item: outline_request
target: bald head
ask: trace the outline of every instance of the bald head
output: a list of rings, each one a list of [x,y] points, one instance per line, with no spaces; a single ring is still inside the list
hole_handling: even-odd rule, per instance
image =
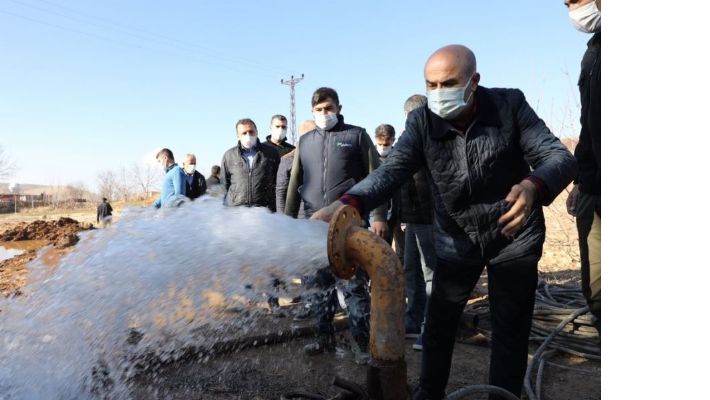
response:
[[[448,45],[437,50],[430,56],[425,65],[425,75],[427,70],[436,70],[440,71],[447,70],[459,70],[465,75],[469,76],[476,72],[476,59],[474,53],[469,49],[462,45]]]

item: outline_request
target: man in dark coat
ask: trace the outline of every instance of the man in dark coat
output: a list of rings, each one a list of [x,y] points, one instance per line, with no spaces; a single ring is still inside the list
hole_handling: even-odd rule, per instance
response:
[[[110,226],[112,218],[112,207],[105,196],[102,201],[97,208],[97,223],[100,223],[103,228]]]
[[[345,123],[337,92],[333,88],[321,87],[314,92],[311,101],[316,128],[302,135],[294,157],[284,213],[296,219],[302,200],[306,218],[338,198],[379,166],[379,160],[373,143],[364,128]],[[348,311],[351,334],[355,342],[352,347],[357,364],[367,363],[369,356],[367,352],[369,339],[369,312],[370,300],[367,282],[369,278],[365,272],[360,270],[343,286]],[[323,290],[324,296],[315,302],[315,312],[318,318],[318,335],[315,342],[304,346],[306,354],[317,354],[326,350],[335,352],[335,341],[333,321],[337,301],[335,287],[337,281],[329,268],[320,269],[313,282],[315,286]],[[372,230],[383,238],[387,235],[386,209],[385,205],[374,210]],[[362,214],[365,224],[369,219],[366,214]]]
[[[260,143],[257,137],[258,133],[255,123],[250,119],[246,118],[238,121],[236,125],[237,136],[239,141],[238,145],[226,151],[223,157],[221,177],[225,190],[224,204],[230,206],[244,206],[267,207],[272,211],[276,211],[275,191],[276,177],[280,160],[277,151]]]
[[[206,178],[196,169],[196,155],[188,153],[185,157],[183,164],[183,170],[186,176],[186,196],[192,200],[197,198],[205,193],[207,188]]]
[[[579,241],[582,278],[582,290],[592,313],[595,317],[597,329],[601,329],[601,146],[601,21],[600,0],[586,0],[572,1],[565,0],[565,4],[569,9],[569,16],[574,26],[580,31],[593,34],[582,60],[579,84],[581,107],[581,130],[578,143],[575,149],[575,156],[580,169],[575,182],[575,186],[568,198],[568,212],[576,217]]]
[[[572,155],[549,130],[528,104],[521,91],[514,89],[491,89],[480,86],[474,53],[462,45],[449,45],[438,50],[428,58],[424,71],[428,101],[427,107],[414,110],[408,116],[405,131],[386,163],[356,185],[337,201],[314,214],[312,218],[328,221],[340,205],[349,204],[364,212],[383,203],[420,168],[424,167],[428,176],[434,201],[435,244],[437,263],[432,292],[426,314],[420,383],[414,399],[440,399],[444,397],[459,318],[483,268],[487,268],[491,308],[492,342],[489,382],[520,396],[527,362],[528,343],[537,286],[537,265],[541,256],[545,229],[542,206],[547,205],[571,182],[576,173],[576,161]]]

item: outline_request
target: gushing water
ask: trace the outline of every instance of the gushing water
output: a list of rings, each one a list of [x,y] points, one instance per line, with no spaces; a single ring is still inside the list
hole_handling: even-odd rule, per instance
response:
[[[85,232],[73,252],[63,258],[58,266],[50,268],[41,264],[41,256],[29,266],[30,276],[22,297],[0,300],[0,399],[69,399],[98,397],[125,398],[131,396],[127,379],[136,373],[141,355],[150,354],[160,360],[175,359],[185,347],[207,345],[216,338],[204,332],[218,332],[220,326],[237,324],[247,331],[253,322],[242,313],[224,311],[254,309],[254,303],[265,301],[264,294],[273,291],[273,278],[289,282],[327,264],[326,243],[327,225],[321,222],[296,220],[255,208],[226,208],[216,199],[206,196],[179,208],[156,211],[152,209],[125,210],[120,222],[107,229]]]

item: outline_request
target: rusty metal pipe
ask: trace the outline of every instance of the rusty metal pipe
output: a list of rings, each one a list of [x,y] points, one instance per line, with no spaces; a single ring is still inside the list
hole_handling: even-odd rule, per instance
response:
[[[337,209],[331,220],[328,235],[328,254],[331,268],[336,276],[343,279],[350,279],[358,268],[365,270],[371,279],[371,302],[369,351],[371,359],[368,368],[367,385],[370,398],[380,400],[404,400],[409,397],[406,382],[406,364],[404,359],[405,343],[404,315],[405,295],[403,269],[395,253],[385,241],[373,233],[361,227],[361,217],[355,208],[345,205]]]

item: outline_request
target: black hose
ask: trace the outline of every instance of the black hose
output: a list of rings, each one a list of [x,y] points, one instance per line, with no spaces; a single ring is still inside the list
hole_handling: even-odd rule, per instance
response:
[[[472,394],[492,394],[496,395],[501,396],[509,400],[519,400],[521,399],[510,392],[500,387],[495,386],[491,385],[471,385],[466,387],[459,389],[450,394],[446,398],[446,400],[456,400],[465,398],[465,396]]]
[[[589,307],[584,307],[574,311],[573,313],[559,324],[556,329],[552,331],[545,341],[539,347],[534,354],[533,358],[527,365],[524,381],[524,387],[529,400],[540,400],[533,390],[530,380],[532,370],[545,349],[552,340],[564,327],[578,316],[585,313],[589,312]]]

